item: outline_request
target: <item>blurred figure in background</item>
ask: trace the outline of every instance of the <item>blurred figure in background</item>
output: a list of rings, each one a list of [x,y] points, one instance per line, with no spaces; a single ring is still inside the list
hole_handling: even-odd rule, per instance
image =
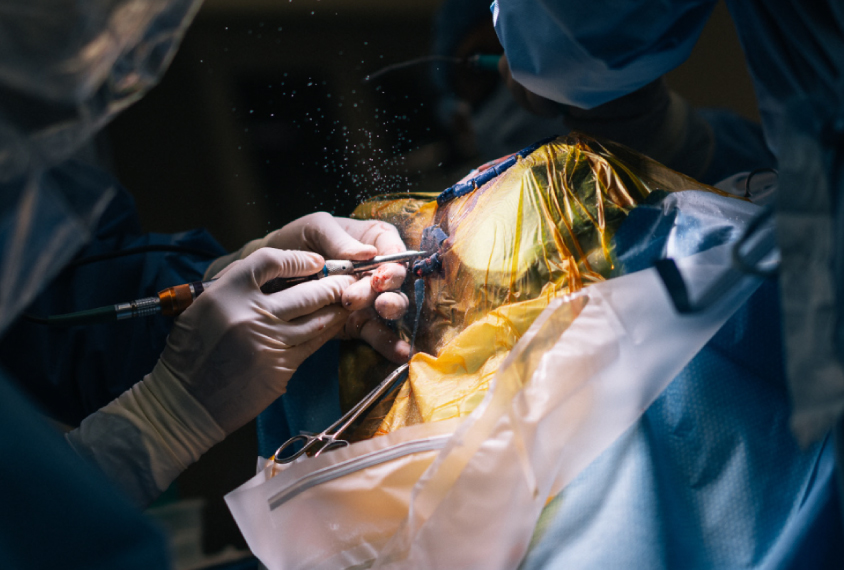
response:
[[[229,255],[202,230],[173,235],[142,233],[131,196],[108,173],[72,159],[114,116],[144,95],[163,75],[201,2],[194,0],[59,2],[24,2],[0,0],[0,323],[3,369],[0,373],[0,444],[3,451],[0,558],[9,568],[166,568],[169,560],[162,537],[135,508],[148,504],[205,451],[245,424],[281,395],[298,366],[325,342],[338,334],[370,339],[389,359],[405,361],[409,349],[377,321],[376,310],[394,315],[404,310],[408,301],[396,292],[404,273],[376,288],[368,280],[339,275],[305,283],[266,296],[259,287],[273,277],[313,274],[324,266],[324,258],[364,259],[405,249],[395,229],[387,224],[335,218],[323,212],[305,216]],[[163,287],[201,279],[218,278],[172,325],[164,320],[137,319],[126,323],[68,330],[41,329],[19,320],[25,310],[44,316],[103,305],[105,291],[117,302],[150,296]],[[26,392],[53,418],[79,427],[61,438],[22,392]]]
[[[802,442],[814,441],[826,434],[844,410],[844,251],[842,197],[844,193],[844,8],[840,2],[752,1],[738,2],[726,2],[734,21],[755,87],[767,145],[777,158],[780,178],[776,209],[777,235],[782,257],[780,275],[788,372],[795,409],[792,421],[795,433]],[[493,3],[493,19],[507,56],[501,68],[515,96],[537,112],[552,112],[556,109],[585,122],[603,124],[606,109],[622,108],[633,117],[659,116],[643,134],[679,126],[683,136],[670,138],[705,170],[707,164],[698,160],[706,143],[686,144],[701,137],[697,119],[664,89],[662,76],[687,59],[716,1],[616,2],[609,8],[550,0],[501,0]],[[738,159],[748,147],[725,145]]]
[[[537,115],[520,106],[511,95],[498,73],[490,70],[479,70],[451,63],[435,62],[431,66],[433,81],[440,95],[437,112],[440,122],[450,134],[456,160],[472,162],[471,166],[507,155],[551,135],[564,135],[568,130],[561,120]],[[440,6],[434,22],[433,55],[463,58],[478,54],[502,54],[503,50],[494,30],[488,3],[484,0],[445,0]]]
[[[547,136],[576,130],[622,143],[676,170],[709,184],[714,184],[738,172],[774,167],[775,161],[766,145],[759,125],[727,109],[694,108],[660,79],[630,94],[590,109],[561,105],[519,88],[519,84],[512,79],[506,57],[500,61],[500,78],[487,71],[472,69],[466,66],[437,62],[432,66],[434,82],[441,94],[438,111],[442,123],[452,133],[456,153],[465,157],[476,153],[480,160],[490,160],[513,152]],[[440,7],[435,21],[433,55],[463,58],[478,54],[502,54],[503,49],[494,29],[488,4],[482,0],[446,0]],[[548,56],[553,57],[553,47],[548,46]]]

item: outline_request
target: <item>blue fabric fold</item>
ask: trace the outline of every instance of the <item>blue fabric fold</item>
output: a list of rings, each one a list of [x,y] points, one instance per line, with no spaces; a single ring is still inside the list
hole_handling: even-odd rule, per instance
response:
[[[523,570],[567,568],[678,568],[687,569],[732,568],[763,569],[798,568],[840,568],[844,555],[844,535],[836,485],[834,451],[831,438],[801,450],[789,428],[790,405],[783,364],[777,282],[769,279],[705,346],[631,428],[563,490],[543,514],[534,544],[523,562]],[[665,254],[669,240],[684,255],[729,241],[735,236],[728,221],[708,220],[713,213],[739,204],[714,195],[681,192],[635,209],[615,237],[615,244],[626,271],[644,269]]]
[[[159,316],[98,325],[56,328],[35,324],[20,319],[6,330],[0,340],[0,361],[25,391],[55,419],[73,425],[112,400],[152,370],[164,348],[172,319]],[[64,270],[44,288],[24,312],[38,316],[69,313],[151,296],[170,286],[200,280],[211,261],[226,252],[205,230],[194,230],[175,234],[143,233],[132,196],[109,175],[88,165],[71,162],[56,168],[55,176],[61,178],[63,191],[69,195],[115,188],[118,192],[101,217],[93,238],[75,259],[149,245],[171,245],[208,252],[207,257],[177,252],[153,252],[109,259]]]

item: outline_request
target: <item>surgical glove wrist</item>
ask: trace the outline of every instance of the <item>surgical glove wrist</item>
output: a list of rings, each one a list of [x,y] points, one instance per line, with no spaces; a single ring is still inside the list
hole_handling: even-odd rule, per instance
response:
[[[350,313],[339,305],[343,290],[355,280],[349,275],[306,282],[274,294],[264,294],[259,287],[275,277],[296,277],[315,273],[325,262],[319,255],[265,248],[232,265],[175,321],[165,350],[152,373],[113,402],[86,419],[79,428],[68,435],[68,441],[82,455],[89,456],[141,506],[160,494],[180,472],[209,448],[259,414],[284,392],[288,381],[302,361],[342,329]]]
[[[146,506],[168,487],[175,478],[206,451],[224,438],[226,434],[210,415],[159,362],[152,373],[102,409],[86,418],[78,428],[68,433],[66,438],[77,453],[90,459],[139,506]]]

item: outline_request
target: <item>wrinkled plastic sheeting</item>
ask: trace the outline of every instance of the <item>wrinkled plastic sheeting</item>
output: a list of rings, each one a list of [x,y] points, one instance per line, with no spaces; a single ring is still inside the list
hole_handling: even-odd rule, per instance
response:
[[[355,210],[354,217],[394,222],[408,246],[419,250],[425,228],[436,228],[447,235],[438,252],[443,270],[424,278],[426,294],[416,338],[418,353],[410,363],[409,380],[398,394],[393,405],[373,431],[359,436],[380,435],[417,423],[467,416],[483,397],[494,374],[522,334],[553,299],[602,281],[619,269],[611,245],[614,234],[629,215],[656,190],[678,193],[697,189],[714,196],[719,191],[692,180],[622,146],[575,133],[542,145],[478,188],[440,204],[425,201],[423,196],[387,195],[364,203]],[[366,393],[349,388],[362,383],[362,378],[385,376],[383,371],[369,372],[370,359],[346,352],[341,383],[344,391]],[[470,179],[513,158],[505,157],[469,174]],[[417,313],[409,310],[407,320]]]
[[[780,287],[787,372],[794,409],[791,422],[795,436],[805,445],[820,440],[841,418],[844,411],[844,268],[844,116],[839,106],[821,105],[819,101],[801,100],[790,106],[787,118],[783,120],[780,159],[780,186],[776,206],[777,241],[782,252]],[[844,80],[838,85],[844,89]]]
[[[280,471],[273,476],[270,468],[264,468],[265,461],[259,457],[257,476],[226,496],[226,501],[252,552],[270,568],[346,568],[374,558],[408,514],[410,489],[432,463],[457,424],[458,419],[426,425],[413,426],[385,436],[368,440],[315,457],[301,459],[289,464],[275,466]],[[424,450],[357,469],[354,475],[326,480],[309,488],[308,482],[385,452],[390,452],[408,444],[421,444]]]
[[[280,475],[268,481],[264,471],[226,498],[250,547],[270,570],[304,568],[514,568],[523,557],[543,506],[629,427],[759,285],[749,277],[705,314],[678,316],[655,270],[649,269],[599,283],[583,291],[553,301],[521,339],[499,371],[485,399],[459,427],[417,482],[418,471],[402,472],[402,465],[393,465],[392,481],[404,481],[405,487],[389,486],[394,496],[406,495],[407,514],[399,523],[395,517],[377,533],[363,535],[357,528],[379,514],[376,503],[359,504],[353,493],[320,493],[317,486],[275,509],[269,509]],[[409,427],[317,458],[303,460],[288,471],[297,481],[326,474],[326,461],[337,452],[347,459],[412,432],[417,438],[446,424],[437,422]],[[703,287],[730,265],[729,244],[680,260],[680,269],[693,288]],[[384,474],[366,484],[369,474],[349,474],[333,483],[349,490],[378,485]],[[285,511],[299,498],[293,519]],[[303,551],[320,554],[298,558]]]
[[[50,166],[66,158],[86,142],[117,113],[138,99],[156,83],[170,62],[188,25],[201,4],[201,0],[93,0],[82,2],[71,0],[0,0],[0,92],[3,96],[3,113],[0,117],[0,173],[5,180],[22,174],[33,166]]]
[[[480,414],[455,434],[452,446],[446,448],[415,490],[408,519],[389,546],[382,551],[374,568],[435,568],[439,567],[514,568],[525,554],[537,518],[546,503],[640,417],[642,413],[757,287],[759,281],[748,279],[708,314],[679,317],[675,312],[654,270],[646,270],[593,286],[576,297],[555,302],[533,327],[534,332],[496,378],[495,388]],[[729,246],[723,246],[683,260],[680,264],[686,279],[694,283],[708,282],[729,264]],[[549,351],[547,337],[554,337],[567,315],[583,296],[589,297],[576,320],[563,331]],[[447,548],[446,541],[462,532],[460,543]],[[531,381],[521,390],[523,378]]]
[[[97,221],[116,191],[113,187],[99,182],[74,179],[56,171],[37,172],[17,183],[0,184],[0,190],[9,201],[0,205],[0,333],[12,322],[17,314],[33,300],[44,284],[56,274],[91,237]]]
[[[0,227],[0,332],[4,328],[91,236],[91,232],[115,190],[95,180],[73,178],[50,170],[85,145],[114,115],[139,98],[155,84],[171,60],[186,29],[199,6],[200,0],[94,0],[83,2],[68,0],[0,0]]]

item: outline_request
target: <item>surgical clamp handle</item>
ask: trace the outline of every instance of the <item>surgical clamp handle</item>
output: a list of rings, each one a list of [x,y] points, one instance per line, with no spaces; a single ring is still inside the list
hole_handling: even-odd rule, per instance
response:
[[[276,451],[273,457],[274,462],[280,464],[287,464],[297,459],[318,443],[324,443],[323,447],[316,452],[314,456],[318,456],[324,451],[349,446],[349,441],[336,439],[382,396],[388,392],[397,383],[406,377],[408,364],[404,363],[389,375],[363,399],[335,422],[318,434],[314,435],[298,434],[285,441]],[[302,448],[292,455],[284,458],[278,457],[282,452],[296,442],[303,442]]]
[[[773,215],[773,209],[768,207],[753,219],[748,225],[742,235],[732,246],[732,266],[726,270],[694,301],[690,297],[688,289],[681,273],[673,259],[669,258],[658,260],[654,266],[668,293],[678,313],[683,314],[692,314],[704,311],[713,305],[730,289],[738,284],[740,280],[750,277],[759,279],[770,277],[776,274],[776,269],[768,271],[760,269],[756,265],[777,249],[776,238],[773,228],[764,233],[760,230]],[[741,253],[741,248],[750,241],[752,237],[757,237],[756,241],[750,244],[746,253]]]

